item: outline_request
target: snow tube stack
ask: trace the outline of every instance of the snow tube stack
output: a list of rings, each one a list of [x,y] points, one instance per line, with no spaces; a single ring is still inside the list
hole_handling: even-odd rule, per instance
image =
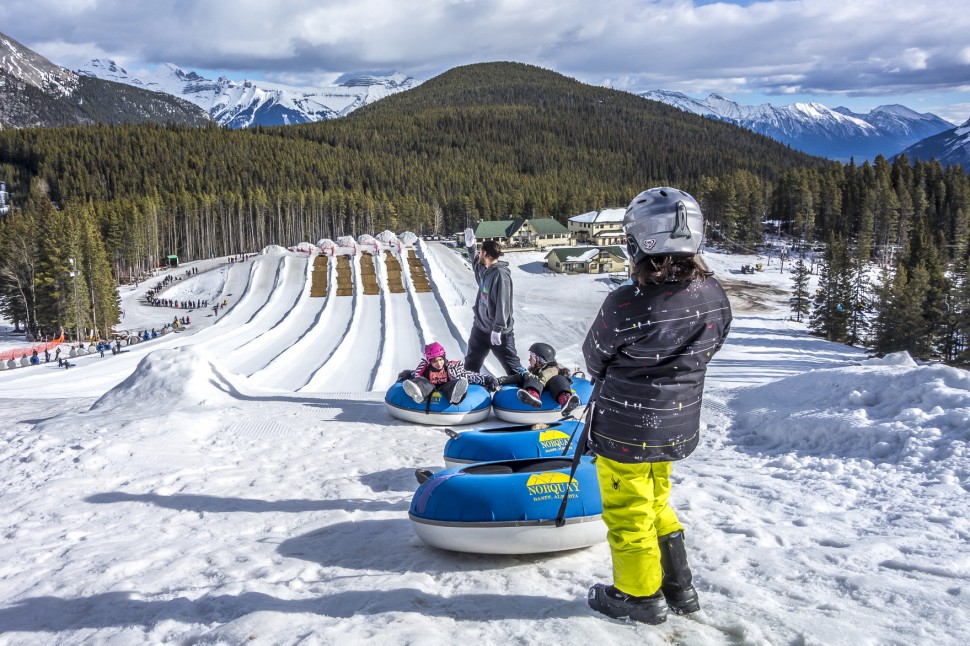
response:
[[[450,433],[451,437],[444,447],[444,458],[446,467],[455,467],[473,463],[517,459],[557,457],[571,457],[583,427],[583,422],[571,419],[547,423],[528,424],[473,430],[461,433]]]
[[[607,530],[601,519],[602,504],[594,465],[589,457],[583,457],[574,477],[570,479],[571,458],[547,458],[486,462],[440,471],[421,484],[413,496],[408,514],[415,532],[427,545],[453,551],[496,554],[519,554],[542,553],[581,548],[605,541]],[[568,500],[562,527],[556,527],[555,520],[563,498],[567,494]]]
[[[417,404],[403,389],[403,382],[397,382],[390,387],[385,396],[385,404],[388,411],[393,417],[406,421],[422,424],[435,425],[451,425],[477,423],[485,419],[489,414],[491,407],[491,398],[489,392],[482,386],[475,384],[469,385],[464,400],[458,404],[452,404],[437,391],[433,392],[428,403]]]
[[[496,416],[505,421],[521,424],[529,424],[539,422],[552,422],[561,419],[560,407],[550,393],[544,391],[541,396],[541,408],[534,408],[520,401],[517,395],[519,388],[513,385],[505,385],[494,394],[492,400],[492,406]],[[589,380],[577,377],[572,377],[572,391],[580,398],[580,407],[572,413],[576,418],[580,417],[592,394],[592,385]]]

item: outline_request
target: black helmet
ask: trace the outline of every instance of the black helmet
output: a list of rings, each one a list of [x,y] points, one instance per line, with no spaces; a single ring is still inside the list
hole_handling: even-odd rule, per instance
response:
[[[649,255],[693,256],[698,253],[702,241],[703,229],[703,216],[699,205],[691,195],[676,188],[660,187],[642,192],[633,199],[624,216],[623,228],[627,236],[627,247],[634,264]]]
[[[540,343],[534,343],[529,349],[530,353],[535,355],[539,363],[548,363],[556,361],[554,348],[548,344],[539,342]]]

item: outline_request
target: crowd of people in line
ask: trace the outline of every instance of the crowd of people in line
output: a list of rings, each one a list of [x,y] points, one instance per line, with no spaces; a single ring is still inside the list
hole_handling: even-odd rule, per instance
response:
[[[182,280],[182,276],[167,275],[154,286],[146,291],[146,302],[153,306],[170,307],[182,309],[191,309],[197,307],[208,307],[208,300],[181,300],[154,297],[159,293],[174,282]],[[189,277],[198,273],[198,268],[194,267],[186,270],[184,278]]]

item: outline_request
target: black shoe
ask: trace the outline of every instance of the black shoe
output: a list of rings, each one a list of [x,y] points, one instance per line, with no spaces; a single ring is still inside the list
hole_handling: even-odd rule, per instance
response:
[[[670,588],[662,586],[661,590],[666,600],[668,606],[670,610],[679,615],[684,615],[699,611],[700,607],[697,593],[692,585],[687,589],[682,589],[678,587]]]
[[[542,405],[541,400],[538,396],[534,395],[529,391],[525,389],[518,389],[517,394],[518,398],[521,402],[534,408],[541,408]]]
[[[588,605],[594,610],[609,617],[619,619],[626,618],[643,623],[652,624],[659,624],[665,622],[668,614],[668,607],[663,593],[659,590],[650,596],[638,597],[626,594],[611,585],[600,583],[590,588],[588,592]]]
[[[419,484],[422,484],[432,477],[434,475],[431,470],[419,468],[415,470],[415,476]]]
[[[571,393],[561,408],[561,414],[563,418],[568,417],[576,408],[579,404],[580,400],[577,394]]]

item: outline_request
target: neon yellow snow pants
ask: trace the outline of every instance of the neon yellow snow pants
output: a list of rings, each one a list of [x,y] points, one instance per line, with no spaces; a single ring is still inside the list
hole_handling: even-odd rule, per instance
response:
[[[603,506],[603,519],[608,529],[608,540],[611,550],[613,570],[613,585],[621,591],[634,596],[647,596],[655,593],[661,586],[662,574],[658,536],[663,536],[683,529],[673,508],[668,505],[671,484],[669,478],[673,465],[669,462],[627,464],[617,462],[598,456],[595,461]]]

